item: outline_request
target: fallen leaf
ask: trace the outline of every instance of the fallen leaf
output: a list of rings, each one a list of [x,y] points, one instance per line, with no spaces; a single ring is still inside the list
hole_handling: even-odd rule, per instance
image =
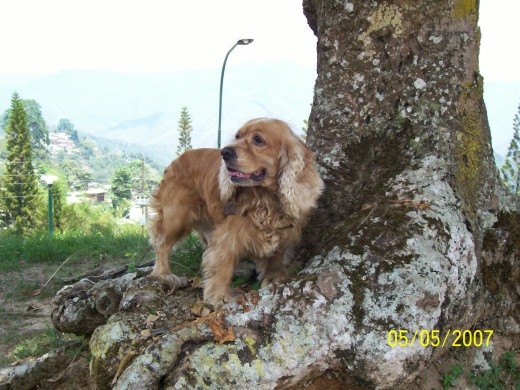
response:
[[[226,342],[235,340],[235,336],[232,327],[223,328],[223,322],[219,321],[213,321],[208,324],[213,333],[214,340],[221,344]]]
[[[120,376],[125,368],[130,362],[137,354],[135,351],[131,351],[126,353],[124,357],[122,359],[118,367],[115,377],[114,377],[112,382],[112,386],[115,385]]]
[[[160,317],[158,315],[150,314],[147,318],[145,322],[148,324],[149,323],[153,323],[159,319]]]
[[[142,337],[147,338],[151,336],[151,331],[149,329],[145,329],[140,332],[140,333]]]
[[[41,294],[42,290],[41,288],[40,288],[33,291],[29,290],[21,290],[21,294],[22,293],[26,295],[34,297],[37,296]]]
[[[235,336],[233,330],[231,326],[224,328],[224,322],[223,313],[222,309],[217,310],[214,315],[214,320],[210,320],[208,325],[212,331],[214,336],[214,340],[222,344],[226,342],[235,340]]]

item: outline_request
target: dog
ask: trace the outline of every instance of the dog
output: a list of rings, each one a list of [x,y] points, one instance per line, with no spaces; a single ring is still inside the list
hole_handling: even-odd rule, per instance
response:
[[[254,260],[262,285],[283,282],[288,277],[286,264],[290,261],[291,252],[300,239],[302,230],[323,189],[324,184],[316,169],[314,155],[300,138],[294,134],[286,123],[280,120],[260,118],[249,121],[237,131],[234,141],[222,149],[196,149],[187,151],[181,155],[166,168],[162,181],[152,195],[151,206],[154,211],[150,227],[151,242],[156,252],[156,261],[151,275],[159,278],[174,286],[179,285],[180,279],[170,272],[169,257],[172,246],[186,237],[193,230],[197,232],[205,248],[202,263],[204,302],[217,306],[233,301],[235,296],[230,286],[235,264],[245,257]]]

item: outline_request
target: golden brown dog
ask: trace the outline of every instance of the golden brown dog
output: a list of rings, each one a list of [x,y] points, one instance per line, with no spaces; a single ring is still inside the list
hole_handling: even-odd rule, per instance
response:
[[[192,229],[197,231],[206,248],[202,261],[203,271],[204,301],[218,306],[234,299],[230,285],[235,264],[242,258],[254,259],[262,285],[285,280],[286,266],[292,249],[299,240],[302,229],[323,188],[323,183],[315,168],[313,154],[283,121],[272,119],[256,119],[248,122],[236,132],[235,140],[223,149],[199,149],[186,152],[173,161],[165,171],[163,179],[152,198],[152,207],[155,211],[150,230],[152,243],[158,256],[152,274],[175,285],[180,280],[170,272],[169,255],[173,245],[187,236]]]

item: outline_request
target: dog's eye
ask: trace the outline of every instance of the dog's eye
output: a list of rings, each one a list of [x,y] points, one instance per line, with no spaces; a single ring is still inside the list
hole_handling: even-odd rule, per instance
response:
[[[255,145],[261,146],[266,145],[266,143],[263,139],[262,137],[257,134],[253,136],[252,141]]]
[[[237,139],[240,139],[240,137],[239,133],[236,133],[235,138],[235,139],[239,140]]]

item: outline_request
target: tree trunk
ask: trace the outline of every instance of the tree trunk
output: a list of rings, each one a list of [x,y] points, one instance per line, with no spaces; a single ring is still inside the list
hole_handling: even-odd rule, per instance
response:
[[[316,151],[319,170],[326,183],[326,190],[307,230],[297,257],[307,262],[305,268],[288,283],[247,295],[243,300],[205,318],[167,331],[164,335],[150,342],[149,334],[138,331],[145,321],[120,311],[95,331],[90,344],[92,355],[91,369],[99,387],[108,386],[116,371],[115,388],[246,389],[300,388],[304,383],[327,372],[346,383],[353,379],[366,388],[389,388],[409,384],[456,342],[457,331],[491,330],[511,337],[510,348],[519,348],[519,288],[520,220],[516,205],[499,184],[482,95],[483,81],[478,72],[479,31],[477,25],[478,0],[333,1],[329,0],[303,0],[304,11],[318,39],[318,75],[307,143]],[[136,348],[136,337],[147,338],[146,347]],[[493,351],[492,341],[485,351]]]

